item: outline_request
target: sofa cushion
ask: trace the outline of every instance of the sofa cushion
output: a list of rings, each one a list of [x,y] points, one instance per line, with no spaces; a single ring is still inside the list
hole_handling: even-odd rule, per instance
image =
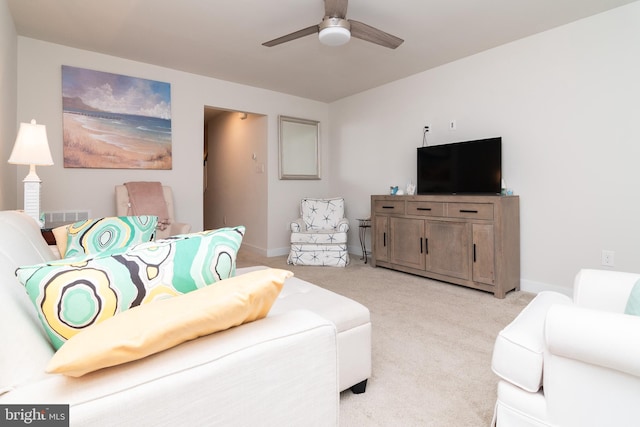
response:
[[[632,315],[640,316],[640,280],[638,280],[633,286],[630,293],[625,309],[624,313]]]
[[[123,216],[119,217],[107,217],[77,222],[66,227],[67,235],[65,252],[60,251],[62,257],[68,258],[83,255],[89,255],[124,248],[141,243],[153,240],[158,220],[158,216]]]
[[[42,368],[50,358],[53,352],[31,303],[15,276],[16,267],[20,265],[42,263],[54,259],[54,255],[43,238],[39,226],[33,219],[22,212],[14,211],[0,211],[0,235],[2,239],[0,246],[0,333],[3,342],[0,351],[0,397],[5,392],[26,383],[31,383],[45,376]]]
[[[310,230],[335,229],[340,221],[344,218],[344,198],[314,199],[304,198],[301,202],[301,215],[307,229]]]
[[[83,331],[67,341],[53,357],[46,368],[48,373],[61,373],[75,377],[100,369],[139,359],[177,345],[183,342],[265,317],[279,293],[285,280],[293,274],[287,270],[268,269],[256,271],[224,280],[215,286],[208,287],[175,298],[158,301],[131,309]]]
[[[42,368],[53,354],[53,350],[32,307],[28,297],[14,276],[15,266],[6,260],[0,249],[0,275],[3,279],[0,283],[0,336],[2,336],[2,347],[0,351],[0,400],[3,393],[23,384],[33,382],[46,376]]]
[[[302,245],[292,244],[287,263],[297,265],[332,266],[341,267],[345,267],[349,264],[350,260],[346,245],[341,245],[331,246],[328,251],[327,247],[315,247],[312,245]]]
[[[317,244],[326,245],[330,245],[347,244],[347,232],[336,232],[333,230],[320,230],[320,231],[311,233],[305,232],[291,232],[290,241],[293,244],[308,244],[319,245]]]
[[[68,339],[84,329],[131,308],[158,299],[190,292],[235,275],[235,261],[245,230],[243,226],[177,236],[173,238],[140,244],[120,252],[104,253],[80,259],[65,259],[32,266],[20,267],[15,273],[25,286],[28,294],[53,345],[57,349]]]
[[[366,307],[356,301],[303,280],[294,277],[287,280],[270,314],[275,315],[303,308],[311,311],[331,321],[339,333],[361,326],[370,322],[370,312]]]
[[[296,277],[290,277],[285,283],[269,315],[277,315],[300,309],[309,310],[332,322],[335,326],[338,333],[344,332],[366,324],[370,323],[370,313],[369,309],[357,301]],[[239,268],[236,275],[239,276],[253,272],[268,269],[265,265]]]

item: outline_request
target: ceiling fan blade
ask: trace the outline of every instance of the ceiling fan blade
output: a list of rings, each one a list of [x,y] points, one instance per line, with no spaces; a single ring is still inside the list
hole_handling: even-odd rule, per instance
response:
[[[361,22],[348,19],[351,26],[351,36],[389,48],[394,49],[401,45],[404,40]]]
[[[264,46],[271,47],[287,42],[303,37],[316,33],[319,31],[318,25],[314,25],[294,32],[278,38],[268,41],[262,44]]]
[[[345,19],[348,5],[348,0],[325,0],[325,16],[330,17],[335,17]]]

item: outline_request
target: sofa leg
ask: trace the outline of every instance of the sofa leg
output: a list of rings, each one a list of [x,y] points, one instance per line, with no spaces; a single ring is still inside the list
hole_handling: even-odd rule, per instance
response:
[[[351,387],[350,388],[351,391],[355,394],[361,394],[365,392],[367,383],[368,380],[366,379]]]

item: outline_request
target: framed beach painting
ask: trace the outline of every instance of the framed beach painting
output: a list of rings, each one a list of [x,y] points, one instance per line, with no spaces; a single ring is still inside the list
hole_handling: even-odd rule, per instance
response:
[[[172,169],[172,141],[170,84],[162,82],[62,65],[63,137],[64,168],[155,169]]]

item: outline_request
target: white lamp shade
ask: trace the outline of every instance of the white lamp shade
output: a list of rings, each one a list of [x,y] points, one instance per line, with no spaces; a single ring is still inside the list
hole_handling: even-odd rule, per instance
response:
[[[349,29],[342,27],[334,26],[324,28],[319,31],[319,38],[320,42],[326,45],[331,46],[338,46],[342,45],[346,43],[350,40],[350,33]]]
[[[31,120],[31,123],[21,123],[13,149],[8,162],[12,164],[35,165],[54,165],[48,143],[45,125],[36,124],[36,120]]]

